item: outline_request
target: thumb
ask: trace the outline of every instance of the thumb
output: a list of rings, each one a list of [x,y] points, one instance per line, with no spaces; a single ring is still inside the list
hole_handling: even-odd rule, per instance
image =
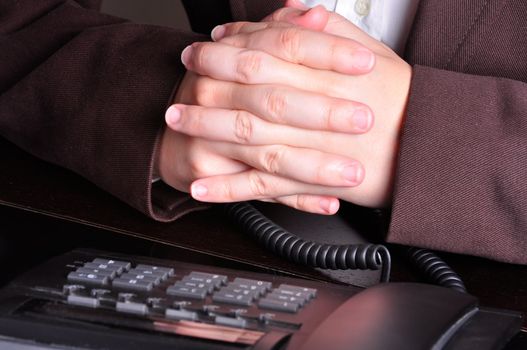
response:
[[[293,13],[288,16],[290,18],[285,18],[285,21],[290,23],[304,27],[310,29],[318,31],[323,31],[325,28],[328,22],[330,14],[322,5],[318,5],[315,7],[307,10],[300,13],[293,14]]]
[[[279,16],[281,21],[300,26],[309,29],[317,31],[323,31],[330,34],[336,35],[355,40],[372,48],[378,47],[382,49],[378,42],[348,20],[337,13],[326,10],[324,6],[318,5],[310,9],[300,0],[286,0],[284,11]]]
[[[323,31],[325,28],[328,22],[330,14],[323,6],[317,6],[311,9],[302,4],[299,0],[288,0],[286,5],[290,3],[299,4],[294,6],[281,8],[263,20],[266,22],[284,22],[317,31]]]
[[[327,11],[321,4],[311,9],[300,0],[286,0],[284,8],[278,10],[266,20],[277,22],[284,22],[300,26],[309,29],[317,31],[323,31],[330,34],[336,35],[355,40],[360,43],[369,47],[379,49],[373,51],[385,51],[382,45],[348,20],[337,13]]]

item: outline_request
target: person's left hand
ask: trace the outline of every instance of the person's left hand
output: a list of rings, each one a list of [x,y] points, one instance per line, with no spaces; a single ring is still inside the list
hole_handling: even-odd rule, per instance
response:
[[[228,24],[216,29],[213,34],[217,43],[195,43],[186,53],[184,63],[188,69],[215,79],[235,82],[255,86],[261,84],[272,84],[282,77],[272,76],[276,70],[265,57],[265,53],[292,63],[302,60],[304,64],[293,69],[288,80],[289,88],[314,92],[320,95],[360,102],[370,106],[374,113],[376,121],[373,129],[364,135],[330,134],[313,133],[313,137],[306,137],[303,147],[341,155],[360,161],[365,167],[365,179],[361,185],[353,188],[327,188],[326,194],[335,196],[357,204],[375,207],[385,206],[390,202],[401,127],[404,117],[409,90],[411,75],[411,67],[384,45],[373,39],[349,22],[331,13],[326,30],[332,30],[341,37],[352,38],[370,48],[376,55],[375,67],[370,74],[354,76],[320,68],[317,64],[322,60],[328,61],[326,56],[339,54],[339,37],[335,36],[328,42],[327,36],[320,36],[325,42],[314,40],[312,31],[282,22]],[[210,188],[226,185],[222,176],[203,179],[198,181]],[[240,74],[236,67],[240,67],[239,59],[254,58],[254,64]],[[229,185],[233,194],[248,186],[241,178]],[[273,16],[274,20],[280,21],[280,13],[290,16],[291,9],[283,9]],[[215,191],[210,191],[211,198],[200,198],[206,201],[222,201],[222,198],[213,198]],[[265,105],[260,105],[260,109],[265,113]],[[196,130],[192,130],[193,136],[200,133]],[[289,104],[286,108],[299,108]],[[330,50],[319,50],[322,46]],[[306,52],[312,55],[307,59]],[[261,72],[271,72],[265,75]]]

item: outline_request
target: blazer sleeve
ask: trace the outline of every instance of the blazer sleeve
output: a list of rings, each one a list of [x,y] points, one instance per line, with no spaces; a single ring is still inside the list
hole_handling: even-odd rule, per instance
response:
[[[185,46],[205,37],[168,28],[130,23],[122,19],[102,14],[95,10],[98,1],[20,0],[5,0],[0,3],[0,119],[0,132],[2,136],[39,158],[72,170],[141,211],[161,221],[171,220],[196,207],[186,194],[165,188],[158,191],[152,187],[152,172],[160,135],[163,129],[165,108],[185,71],[179,56]]]
[[[527,84],[520,81],[501,78],[472,75],[415,65],[406,120],[402,136],[391,221],[387,241],[486,257],[513,263],[527,264],[527,171]]]

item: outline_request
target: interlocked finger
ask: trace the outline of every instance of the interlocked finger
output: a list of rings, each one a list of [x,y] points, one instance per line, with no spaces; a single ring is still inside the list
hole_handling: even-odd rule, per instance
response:
[[[300,146],[305,140],[294,141],[311,135],[313,130],[328,131],[333,131],[341,133],[361,134],[369,130],[373,123],[373,116],[370,110],[365,106],[343,100],[339,100],[313,94],[312,99],[303,104],[295,102],[302,100],[301,96],[309,96],[309,93],[293,91],[286,97],[278,91],[260,92],[262,87],[238,92],[246,96],[229,105],[228,101],[222,108],[212,108],[177,104],[170,107],[166,113],[166,121],[170,128],[188,135],[220,141],[257,145],[277,143],[284,143]],[[264,95],[268,93],[265,100],[259,99],[258,95]]]
[[[359,185],[364,179],[364,169],[360,162],[343,156],[322,152],[317,150],[292,147],[284,145],[254,146],[250,146],[230,147],[226,144],[221,144],[215,149],[219,154],[239,161],[261,171],[309,184],[339,187],[354,187]]]
[[[239,173],[228,175],[222,175],[201,179],[194,182],[191,186],[191,193],[192,197],[199,201],[221,203],[266,199],[273,199],[301,194],[336,197],[339,192],[345,191],[345,188],[336,187],[328,188],[324,186],[311,185],[264,172],[254,169]]]
[[[339,210],[340,204],[338,199],[334,197],[301,194],[281,197],[273,199],[262,199],[259,201],[275,203],[278,203],[306,212],[325,215],[333,215]]]
[[[314,31],[297,26],[287,26],[274,24],[265,29],[249,33],[242,33],[225,37],[218,42],[241,48],[260,50],[289,62],[323,70],[329,70],[352,75],[364,74],[370,72],[375,63],[375,55],[368,49],[359,43],[351,39],[326,33]]]

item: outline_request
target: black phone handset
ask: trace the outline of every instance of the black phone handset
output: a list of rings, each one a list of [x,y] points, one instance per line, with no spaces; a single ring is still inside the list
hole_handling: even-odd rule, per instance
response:
[[[317,268],[337,270],[342,269],[381,270],[381,282],[388,282],[390,277],[391,259],[388,249],[384,245],[372,244],[342,245],[323,244],[305,240],[289,232],[269,219],[253,206],[246,202],[238,202],[224,205],[228,216],[241,227],[243,231],[253,237],[268,249],[278,255],[294,262]],[[464,284],[460,277],[443,261],[437,255],[430,251],[418,248],[408,248],[408,254],[419,270],[433,283],[462,292],[467,292]]]

